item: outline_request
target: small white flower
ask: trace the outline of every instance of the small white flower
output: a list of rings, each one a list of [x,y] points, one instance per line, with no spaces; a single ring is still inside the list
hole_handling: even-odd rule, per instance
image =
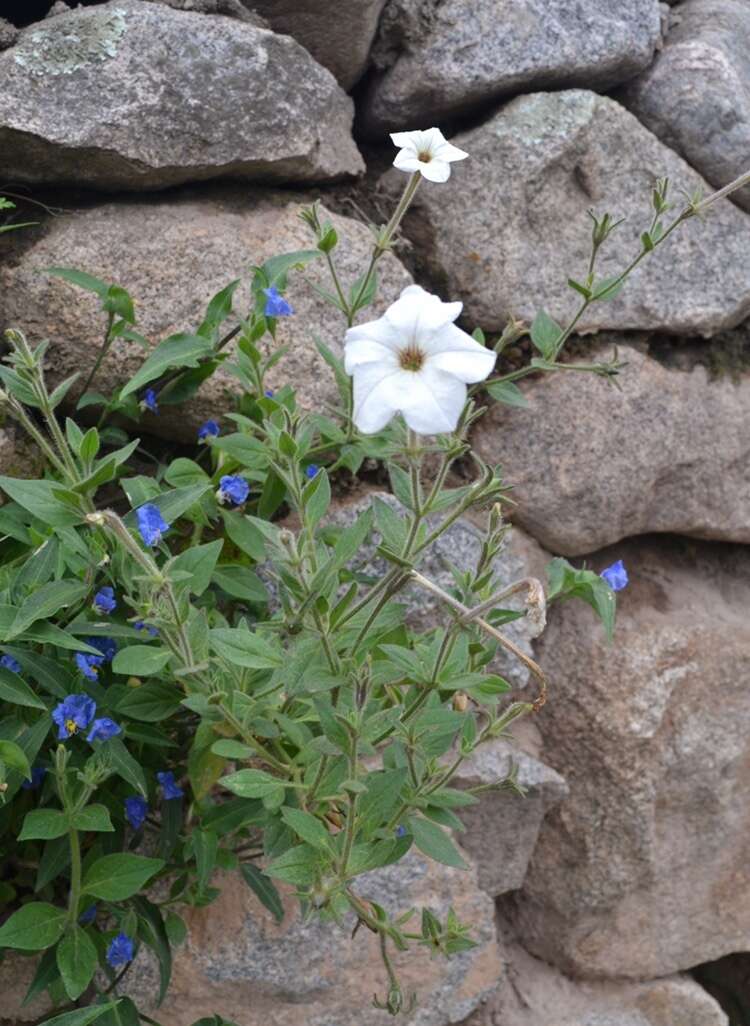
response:
[[[497,354],[487,349],[453,324],[462,309],[462,302],[445,303],[419,286],[413,285],[406,288],[380,319],[347,329],[345,340],[345,370],[353,378],[354,422],[362,433],[371,434],[381,430],[399,411],[411,429],[421,434],[437,434],[451,431],[456,427],[466,399],[466,384],[481,381],[492,372]]]
[[[468,154],[447,141],[439,129],[434,127],[427,130],[392,133],[390,138],[399,149],[393,163],[396,168],[411,173],[419,171],[427,180],[441,183],[447,181],[451,174],[450,163],[467,158]]]

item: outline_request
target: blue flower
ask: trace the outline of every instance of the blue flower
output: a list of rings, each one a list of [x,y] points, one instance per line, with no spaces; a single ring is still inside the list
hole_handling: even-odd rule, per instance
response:
[[[106,959],[109,965],[113,968],[118,968],[132,961],[134,954],[134,945],[133,940],[124,933],[120,932],[111,942],[106,953]]]
[[[153,504],[144,504],[136,512],[138,527],[144,543],[149,546],[155,546],[159,544],[164,533],[169,529],[170,525],[165,522],[158,507]]]
[[[155,626],[148,624],[142,620],[137,620],[133,626],[138,632],[145,630],[151,638],[159,637],[159,631]]]
[[[100,590],[94,597],[93,608],[97,613],[104,615],[108,614],[114,611],[117,605],[114,593],[114,589],[110,586],[103,586]]]
[[[78,668],[87,679],[94,681],[98,680],[98,667],[104,663],[104,656],[98,656],[87,653],[76,653],[74,659]]]
[[[79,924],[84,925],[90,925],[95,921],[97,912],[96,904],[90,904],[80,915],[78,919]]]
[[[111,662],[118,649],[117,643],[113,638],[107,637],[89,637],[85,639],[87,644],[99,650],[103,657],[105,662]],[[93,658],[96,659],[95,655]]]
[[[628,585],[629,581],[628,574],[621,559],[602,571],[600,575],[610,587],[615,592],[622,590]]]
[[[11,656],[5,653],[0,659],[0,666],[5,668],[15,673],[20,673],[22,670],[20,663]]]
[[[106,741],[122,732],[122,728],[111,719],[107,717],[94,719],[87,737],[87,741],[91,742],[96,741]]]
[[[142,796],[133,796],[125,799],[124,804],[126,817],[132,828],[136,831],[140,830],[145,820],[148,810],[148,804]]]
[[[407,833],[407,830],[405,826],[401,825],[396,827],[395,833],[398,838],[404,837]]]
[[[291,306],[278,291],[274,285],[262,290],[267,298],[263,314],[267,317],[280,317],[292,315],[294,312]]]
[[[198,441],[205,441],[210,438],[218,436],[220,433],[220,426],[215,420],[209,419],[198,429]]]
[[[153,389],[147,389],[140,403],[141,408],[144,410],[149,410],[151,413],[158,414],[158,405],[156,393]]]
[[[52,718],[58,728],[58,740],[65,740],[79,731],[87,728],[96,715],[96,702],[86,694],[74,694],[68,696],[52,710]]]
[[[309,464],[305,470],[305,474],[308,479],[313,479],[318,473],[320,468],[314,464]]]
[[[248,482],[242,477],[238,475],[223,475],[220,480],[220,487],[217,491],[216,495],[220,503],[230,503],[234,505],[241,505],[246,501],[250,490]]]
[[[275,392],[271,389],[266,389],[264,393],[265,397],[269,398],[273,398]]]
[[[183,797],[184,791],[175,783],[173,771],[163,771],[156,774],[157,779],[162,788],[164,799],[168,800]]]
[[[37,790],[41,785],[47,771],[45,766],[33,766],[31,772],[31,779],[22,781],[21,787],[26,790]]]

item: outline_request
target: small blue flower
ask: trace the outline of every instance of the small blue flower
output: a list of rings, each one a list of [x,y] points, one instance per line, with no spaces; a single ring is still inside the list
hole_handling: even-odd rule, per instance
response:
[[[98,669],[104,662],[104,657],[86,653],[76,653],[74,659],[78,668],[87,679],[94,681],[98,681]]]
[[[21,664],[11,656],[5,653],[0,659],[0,666],[5,668],[15,673],[20,673],[22,670]]]
[[[52,718],[58,728],[58,740],[65,740],[79,731],[87,728],[96,715],[96,703],[88,695],[82,694],[69,695],[52,710]]]
[[[265,397],[269,398],[273,398],[274,396],[274,391],[271,389],[266,389],[264,393]]]
[[[94,719],[87,737],[87,741],[91,742],[96,741],[106,741],[122,732],[122,728],[111,719],[107,717]]]
[[[238,475],[223,475],[220,480],[220,487],[216,493],[218,501],[223,504],[228,503],[235,505],[241,505],[246,501],[250,490],[248,482],[242,477]]]
[[[131,938],[121,931],[111,942],[106,953],[106,959],[109,965],[113,968],[118,968],[132,961],[134,954],[134,944]]]
[[[142,410],[147,410],[154,414],[158,414],[158,405],[156,392],[152,389],[147,389],[142,398],[140,404]]]
[[[145,820],[148,810],[148,804],[142,796],[133,796],[125,799],[124,804],[126,817],[132,828],[136,831],[140,830]]]
[[[112,662],[114,656],[117,652],[118,648],[116,641],[112,638],[108,637],[89,637],[85,639],[87,644],[99,650],[101,653],[105,662]]]
[[[628,585],[629,581],[628,574],[621,559],[599,573],[600,575],[607,583],[613,591],[617,592],[623,589]]]
[[[209,419],[198,429],[198,441],[205,441],[212,437],[217,437],[220,433],[220,426],[215,420]]]
[[[94,597],[93,608],[98,614],[105,615],[111,613],[116,609],[117,603],[115,598],[114,589],[110,586],[103,586],[100,590]]]
[[[20,786],[25,790],[36,790],[41,786],[47,771],[45,766],[33,766],[31,772],[31,780],[24,780]]]
[[[407,834],[407,830],[405,826],[400,825],[396,827],[396,837],[399,838],[403,837]]]
[[[314,464],[309,464],[305,470],[305,474],[308,479],[313,479],[318,473],[320,468]]]
[[[170,525],[165,522],[158,507],[153,504],[144,504],[136,512],[138,528],[145,544],[149,546],[155,546],[159,544],[164,533],[169,529]]]
[[[159,631],[155,626],[148,624],[142,620],[137,620],[133,626],[138,632],[145,630],[151,638],[159,637]]]
[[[280,317],[292,315],[294,312],[291,306],[278,291],[274,285],[262,290],[267,298],[263,314],[267,317]]]
[[[79,924],[84,925],[90,925],[96,920],[97,910],[96,904],[90,904],[80,915],[78,919]]]
[[[162,788],[164,799],[168,800],[183,797],[184,791],[175,783],[173,771],[163,771],[156,774],[157,779]]]

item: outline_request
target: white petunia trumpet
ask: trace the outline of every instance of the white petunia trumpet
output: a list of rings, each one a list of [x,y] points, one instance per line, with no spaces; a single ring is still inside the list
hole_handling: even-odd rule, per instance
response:
[[[433,182],[441,183],[448,180],[451,172],[450,163],[467,158],[467,153],[448,142],[438,128],[434,127],[426,130],[392,133],[390,137],[399,150],[393,162],[394,167],[409,173],[420,172],[423,177]]]
[[[456,427],[466,400],[468,383],[476,383],[488,377],[496,362],[496,353],[485,348],[453,323],[462,310],[462,302],[445,303],[416,284],[406,288],[380,319],[349,328],[345,337],[345,370],[353,379],[353,421],[362,434],[372,434],[382,429],[397,412],[402,414],[408,427],[420,434],[438,434],[452,431]]]

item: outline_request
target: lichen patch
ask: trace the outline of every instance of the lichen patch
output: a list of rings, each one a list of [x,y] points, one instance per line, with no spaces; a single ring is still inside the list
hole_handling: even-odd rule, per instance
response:
[[[13,51],[13,59],[30,74],[38,76],[71,74],[93,62],[102,62],[117,55],[120,40],[126,30],[125,10],[115,8],[105,12],[93,10],[88,18],[55,20],[47,25],[25,32]]]

